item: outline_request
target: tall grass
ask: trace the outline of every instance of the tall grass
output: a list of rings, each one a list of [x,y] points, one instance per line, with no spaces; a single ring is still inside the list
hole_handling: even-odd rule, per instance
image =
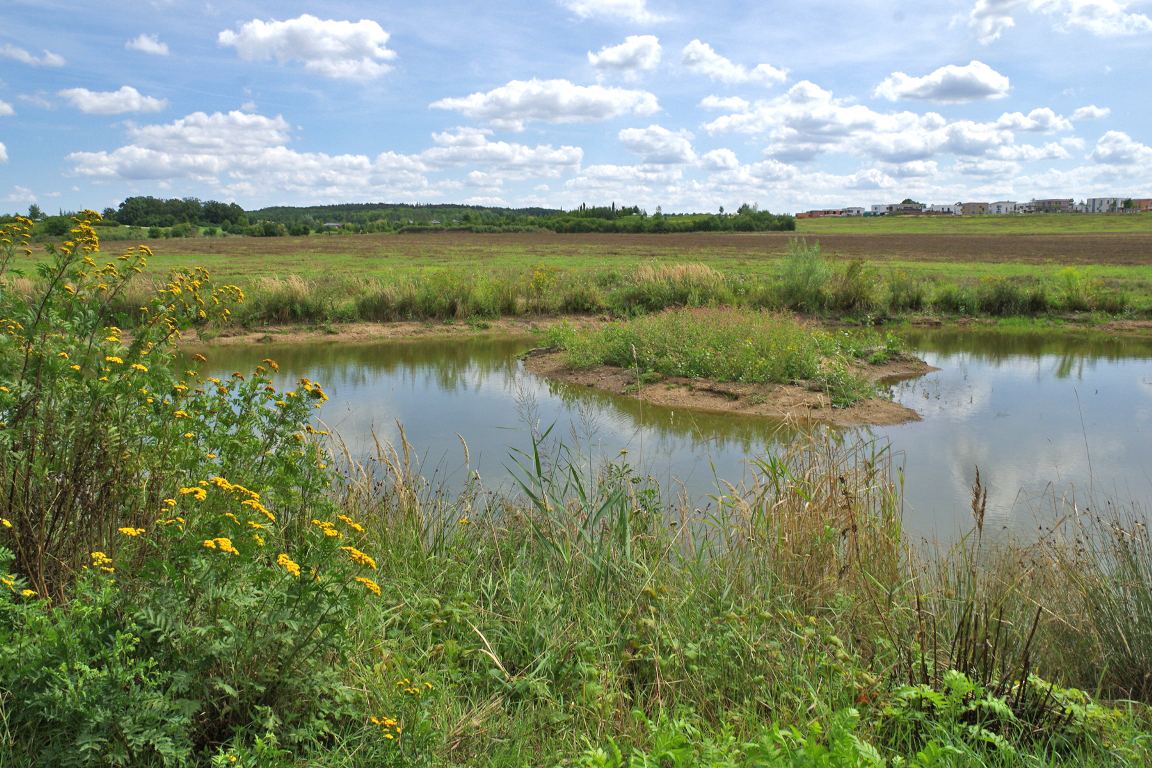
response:
[[[895,351],[876,333],[853,336],[811,329],[790,316],[723,307],[713,309],[675,310],[616,323],[581,334],[564,325],[550,335],[550,342],[564,349],[567,364],[577,368],[607,365],[660,375],[753,383],[791,383],[797,381],[814,383],[829,390],[838,404],[870,396],[871,390],[861,377],[849,371],[849,365],[860,357],[886,356]]]

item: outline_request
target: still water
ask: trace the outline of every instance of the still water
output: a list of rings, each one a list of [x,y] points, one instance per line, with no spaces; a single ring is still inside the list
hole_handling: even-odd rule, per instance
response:
[[[971,489],[977,466],[988,491],[986,525],[1022,532],[1052,517],[1052,498],[1074,499],[1082,506],[1109,497],[1147,509],[1152,498],[1152,458],[1147,448],[1152,432],[1152,339],[1073,335],[952,330],[904,332],[907,348],[941,370],[890,386],[888,393],[924,418],[903,426],[841,431],[846,438],[876,438],[903,469],[906,526],[920,534],[948,537],[969,526]],[[436,482],[461,482],[466,472],[463,439],[487,489],[510,488],[510,449],[531,450],[530,429],[554,425],[552,434],[597,463],[622,457],[669,489],[681,485],[701,508],[722,488],[750,477],[746,459],[771,452],[798,435],[794,428],[761,418],[660,408],[626,397],[544,379],[524,370],[517,356],[537,343],[535,339],[468,339],[216,347],[205,349],[211,376],[250,370],[267,356],[280,363],[277,385],[290,389],[301,376],[321,383],[330,397],[319,418],[340,435],[355,456],[374,453],[374,437],[399,444],[401,426],[419,458],[422,474]]]

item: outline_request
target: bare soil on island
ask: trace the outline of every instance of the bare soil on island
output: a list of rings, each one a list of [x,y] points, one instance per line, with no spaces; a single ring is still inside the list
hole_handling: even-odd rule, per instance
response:
[[[633,397],[653,404],[670,407],[746,414],[793,421],[819,421],[842,427],[873,426],[889,426],[922,420],[915,411],[885,398],[870,398],[846,408],[835,408],[826,393],[800,384],[754,384],[668,377],[637,387],[637,376],[631,371],[610,366],[599,366],[584,370],[573,369],[564,364],[563,353],[549,348],[530,351],[524,358],[525,366],[532,372],[572,384],[592,387]],[[937,369],[916,358],[907,357],[878,365],[862,365],[856,370],[874,384],[883,384],[920,376]]]

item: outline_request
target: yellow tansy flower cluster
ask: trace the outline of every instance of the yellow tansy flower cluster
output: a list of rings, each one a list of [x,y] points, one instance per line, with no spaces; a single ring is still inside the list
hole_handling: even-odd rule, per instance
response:
[[[364,528],[347,515],[342,514],[337,516],[338,519],[346,524],[350,528],[358,532],[364,532]]]
[[[372,724],[381,728],[383,737],[390,740],[394,740],[399,738],[402,730],[397,721],[391,718],[384,718],[370,717],[369,719]]]
[[[331,522],[318,520],[319,519],[314,519],[310,522],[319,527],[326,536],[342,538],[343,536],[334,526]]]
[[[95,551],[90,553],[94,566],[98,567],[102,570],[108,572],[113,572],[112,559],[102,552]]]
[[[373,580],[362,577],[356,577],[356,581],[364,585],[365,588],[377,596],[380,596],[381,592],[379,585],[375,582]]]
[[[340,549],[346,551],[352,561],[359,565],[365,566],[375,570],[377,566],[373,558],[361,551],[353,547],[345,546]]]
[[[125,527],[121,527],[117,529],[120,533],[130,536],[138,536],[146,532],[146,529],[142,528]]]
[[[236,555],[241,554],[235,548],[229,538],[223,537],[206,540],[202,543],[205,548],[218,549],[224,552]]]
[[[291,575],[298,577],[300,576],[300,566],[289,558],[288,554],[280,554],[277,558],[277,564],[285,568]]]

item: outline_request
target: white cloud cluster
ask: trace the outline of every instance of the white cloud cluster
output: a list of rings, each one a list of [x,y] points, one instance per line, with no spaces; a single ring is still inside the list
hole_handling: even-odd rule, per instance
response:
[[[143,34],[125,43],[125,49],[130,50],[134,50],[153,55],[167,56],[170,52],[167,44],[159,41],[157,34]]]
[[[985,44],[992,42],[1015,24],[1014,16],[1018,10],[1024,9],[1054,17],[1056,29],[1065,30],[1079,28],[1099,36],[1115,36],[1136,34],[1152,31],[1152,20],[1145,14],[1126,12],[1131,3],[1121,0],[978,0],[969,15],[969,25],[978,39]]]
[[[618,137],[622,145],[631,152],[641,157],[644,163],[652,165],[671,165],[692,163],[697,158],[690,143],[694,137],[690,132],[683,130],[675,132],[654,124],[644,128],[631,128],[620,131]]]
[[[874,95],[893,101],[901,99],[919,100],[943,103],[962,103],[985,99],[993,99],[1006,97],[1010,86],[1008,77],[1000,74],[984,63],[974,60],[966,66],[946,65],[923,77],[912,77],[902,72],[895,72],[875,89]]]
[[[442,99],[431,104],[434,108],[456,110],[473,119],[486,120],[496,127],[519,131],[523,129],[525,122],[534,120],[548,123],[585,122],[609,119],[629,113],[645,117],[659,111],[656,97],[647,91],[599,86],[580,86],[563,79],[539,80],[535,78],[529,81],[514,80],[505,85],[484,93],[477,92],[466,97]]]
[[[0,99],[0,116],[10,116],[15,114],[15,111],[12,105]]]
[[[1089,105],[1075,110],[1071,118],[1073,120],[1100,119],[1108,116],[1110,113],[1110,108],[1100,108],[1094,105]]]
[[[6,43],[0,46],[0,56],[5,56],[29,65],[34,66],[60,67],[66,64],[65,59],[61,56],[44,49],[43,56],[38,57],[21,48]]]
[[[388,72],[393,68],[385,62],[396,59],[397,53],[385,47],[390,35],[375,21],[363,19],[357,22],[320,19],[306,13],[294,19],[266,22],[258,19],[242,24],[238,31],[224,30],[218,34],[218,45],[234,47],[243,60],[267,61],[274,58],[282,65],[290,61],[303,61],[306,70],[326,77],[358,79],[372,79]]]
[[[681,63],[689,69],[706,74],[712,79],[731,84],[753,82],[769,85],[781,83],[786,79],[787,70],[779,70],[764,62],[749,70],[744,65],[736,64],[714,51],[709,44],[696,40],[692,41],[683,49]]]
[[[235,111],[227,113],[194,113],[170,123],[128,128],[129,143],[111,152],[75,152],[68,156],[73,174],[99,180],[172,182],[187,179],[240,195],[264,198],[270,189],[284,195],[301,194],[313,199],[346,199],[367,196],[435,197],[463,187],[462,181],[431,182],[427,173],[470,166],[486,169],[487,175],[465,177],[471,180],[485,179],[485,188],[498,188],[501,179],[552,177],[578,170],[584,153],[577,147],[528,146],[488,139],[487,130],[460,128],[432,136],[435,145],[413,156],[385,151],[374,158],[361,154],[333,155],[299,152],[288,147],[290,125],[281,117],[268,117]]]
[[[83,112],[90,114],[119,114],[129,112],[156,112],[168,107],[168,100],[144,96],[131,86],[122,86],[118,91],[106,92],[94,92],[84,88],[73,88],[59,91],[58,95]]]
[[[561,3],[582,18],[588,18],[594,16],[605,16],[622,18],[637,22],[646,23],[662,21],[663,17],[648,10],[646,0],[561,0]]]
[[[588,60],[593,67],[602,70],[609,70],[627,73],[633,73],[639,70],[652,70],[661,60],[662,49],[656,36],[644,35],[642,36],[628,36],[623,43],[615,46],[602,48],[599,53],[587,52]]]
[[[1045,107],[1028,113],[1008,113],[992,124],[965,120],[950,122],[932,111],[922,115],[910,112],[880,113],[858,104],[845,102],[808,81],[801,81],[781,97],[757,103],[739,111],[722,116],[703,126],[710,135],[732,132],[768,135],[769,141],[764,154],[773,159],[786,162],[810,161],[822,155],[836,152],[865,157],[891,170],[893,175],[920,176],[933,169],[937,157],[951,154],[959,159],[962,172],[1008,172],[1016,169],[1016,163],[1068,157],[1067,151],[1056,142],[1039,147],[1015,143],[1015,131],[1047,132],[1070,129],[1071,123]]]
[[[1037,108],[1025,115],[1021,112],[1005,113],[997,120],[996,125],[1001,128],[1017,131],[1036,132],[1049,132],[1072,130],[1073,126],[1070,120],[1058,115],[1049,108]]]
[[[1152,166],[1152,148],[1134,140],[1126,133],[1118,131],[1108,131],[1099,139],[1093,152],[1089,155],[1089,159],[1101,165],[1137,168],[1146,173]]]
[[[0,163],[5,163],[8,161],[8,157],[6,147],[1,141],[0,144]]]

